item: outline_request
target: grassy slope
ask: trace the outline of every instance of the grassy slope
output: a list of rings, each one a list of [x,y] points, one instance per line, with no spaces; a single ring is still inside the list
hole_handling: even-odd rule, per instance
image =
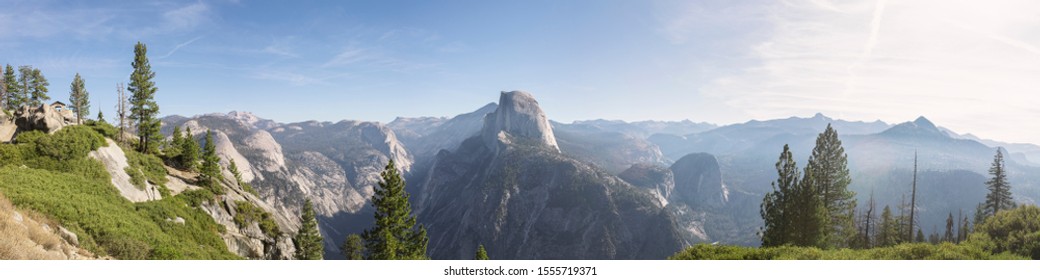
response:
[[[161,200],[134,204],[124,199],[109,182],[109,177],[100,162],[85,157],[82,149],[95,149],[104,143],[80,138],[100,139],[100,135],[87,126],[75,126],[64,129],[53,135],[43,135],[28,143],[0,145],[0,191],[19,207],[30,209],[49,216],[79,235],[81,246],[98,254],[109,255],[121,259],[235,259],[240,258],[229,252],[219,234],[224,229],[199,209],[190,207],[187,198],[181,195]],[[57,159],[49,146],[53,143],[78,143],[72,147],[58,147],[71,150],[66,154],[77,155],[73,158]],[[184,224],[172,222],[178,216],[185,220]]]

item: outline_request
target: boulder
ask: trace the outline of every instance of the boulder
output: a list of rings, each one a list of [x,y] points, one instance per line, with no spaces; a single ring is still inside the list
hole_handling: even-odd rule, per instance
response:
[[[38,130],[47,133],[52,133],[63,128],[66,124],[66,118],[59,112],[53,109],[51,106],[45,104],[35,108],[28,106],[24,106],[14,113],[15,123],[19,131],[23,131]]]
[[[17,127],[14,121],[13,116],[9,115],[5,110],[4,112],[0,112],[0,143],[4,143],[11,142],[16,131],[17,131]]]

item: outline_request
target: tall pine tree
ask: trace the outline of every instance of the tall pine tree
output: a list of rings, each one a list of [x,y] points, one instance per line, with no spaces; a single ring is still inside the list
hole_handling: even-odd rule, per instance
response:
[[[157,116],[159,112],[159,108],[154,99],[157,88],[152,80],[156,75],[151,69],[149,61],[147,57],[147,48],[143,43],[139,42],[135,46],[134,53],[135,57],[132,63],[133,71],[130,77],[131,81],[127,89],[131,93],[130,100],[130,117],[136,127],[139,140],[139,151],[143,153],[152,153],[156,152],[158,145],[161,140],[160,127],[161,123]]]
[[[307,199],[304,204],[301,216],[301,227],[293,239],[296,250],[294,257],[299,260],[319,260],[323,259],[324,248],[323,239],[319,232],[315,214],[311,200]]]
[[[198,161],[200,157],[200,148],[199,144],[195,139],[191,131],[190,127],[186,127],[185,136],[181,143],[181,153],[178,159],[180,166],[186,170],[195,171],[198,169]]]
[[[950,212],[946,221],[946,225],[945,232],[943,236],[942,241],[947,242],[956,242],[955,236],[954,234],[955,230],[954,219],[952,215],[952,212]]]
[[[207,130],[205,139],[206,141],[203,154],[203,163],[201,168],[200,181],[212,191],[217,194],[222,194],[223,192],[220,186],[221,168],[219,164],[219,158],[216,153],[211,130]]]
[[[898,237],[900,233],[898,229],[898,223],[897,219],[893,217],[893,214],[889,206],[886,205],[882,211],[880,225],[875,238],[877,245],[882,247],[894,245],[898,243]]]
[[[778,177],[777,181],[771,183],[773,191],[766,194],[760,208],[760,213],[764,221],[764,225],[761,231],[762,246],[766,247],[779,246],[791,243],[794,229],[792,228],[791,205],[794,198],[793,192],[797,185],[800,175],[797,166],[788,145],[784,145],[783,150],[775,166],[778,173]]]
[[[848,247],[855,238],[856,232],[854,217],[854,211],[856,207],[855,193],[847,189],[851,179],[847,165],[847,157],[837,132],[829,123],[824,132],[819,134],[805,169],[805,174],[812,174],[810,180],[802,182],[809,185],[821,198],[823,206],[826,210],[825,224],[823,233],[828,247]]]
[[[16,98],[16,104],[21,105],[27,105],[33,107],[39,107],[51,98],[47,95],[49,83],[43,75],[41,71],[31,66],[19,66],[19,73],[20,75],[18,81],[20,84],[18,88],[19,92]]]
[[[427,259],[426,255],[428,240],[424,226],[420,225],[416,229],[416,217],[412,215],[409,200],[409,195],[405,190],[405,183],[396,168],[393,159],[387,165],[381,173],[382,181],[375,190],[372,200],[375,221],[374,227],[364,231],[362,235],[370,259],[383,260],[408,259]]]
[[[989,192],[985,198],[983,215],[986,217],[994,215],[999,211],[1013,209],[1015,206],[1010,189],[1010,185],[1007,178],[1003,155],[999,147],[989,170],[989,174],[993,177],[985,183]]]
[[[72,110],[76,115],[77,123],[82,123],[83,116],[89,115],[89,94],[85,88],[85,82],[77,72],[70,86],[70,105]]]

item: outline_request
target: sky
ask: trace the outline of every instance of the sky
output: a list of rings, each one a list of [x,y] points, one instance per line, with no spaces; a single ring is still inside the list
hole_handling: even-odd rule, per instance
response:
[[[0,1],[0,64],[31,65],[40,69],[50,82],[51,99],[67,100],[72,77],[79,72],[85,80],[94,108],[113,116],[117,83],[128,83],[134,43],[145,42],[158,89],[156,96],[162,114],[196,115],[214,112],[245,111],[281,122],[352,119],[388,122],[399,116],[455,116],[497,101],[499,91],[520,89],[532,93],[551,119],[564,122],[592,119],[647,120],[689,120],[720,124],[821,114],[848,120],[903,122],[922,116],[954,131],[1002,141],[1040,143],[1040,1],[964,1],[956,0],[884,1],[391,1]]]

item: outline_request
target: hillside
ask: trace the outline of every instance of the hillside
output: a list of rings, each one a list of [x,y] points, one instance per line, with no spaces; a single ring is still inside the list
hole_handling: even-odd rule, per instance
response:
[[[271,217],[262,201],[226,181],[217,189],[207,189],[194,185],[194,176],[163,165],[158,158],[119,147],[112,139],[115,129],[104,123],[66,126],[50,135],[35,131],[19,131],[13,144],[0,144],[0,193],[18,208],[22,209],[59,228],[64,240],[78,247],[61,249],[67,251],[84,250],[84,254],[119,259],[196,259],[289,258],[293,250],[287,236],[293,229],[283,222],[273,228],[282,230],[264,232],[261,228]],[[57,248],[65,245],[48,245],[44,248]],[[36,258],[22,252],[26,258]],[[166,174],[169,168],[174,175]],[[158,193],[148,193],[152,188]]]

